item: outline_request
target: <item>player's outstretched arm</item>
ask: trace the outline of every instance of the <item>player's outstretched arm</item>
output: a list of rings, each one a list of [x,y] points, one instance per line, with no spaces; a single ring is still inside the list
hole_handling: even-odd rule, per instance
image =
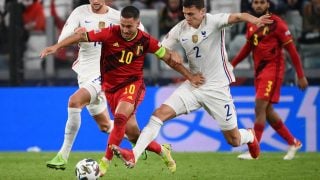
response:
[[[197,73],[195,74],[191,73],[188,69],[184,67],[182,63],[183,61],[182,57],[176,52],[166,49],[165,55],[164,55],[161,59],[173,69],[175,70],[181,74],[187,79],[189,80],[194,87],[198,87],[205,83],[205,79],[201,73]]]
[[[249,14],[250,13],[231,13],[228,20],[228,24],[232,24],[242,22],[249,22],[254,24],[258,26],[259,27],[263,26],[267,24],[272,24],[273,22],[273,20],[269,18],[272,16],[268,14],[266,14],[258,18]]]
[[[72,35],[61,41],[60,42],[48,47],[41,51],[40,56],[42,58],[43,58],[49,55],[54,53],[59,49],[66,46],[80,42],[87,42],[88,40],[86,34],[87,33],[82,30],[77,30],[79,31],[74,31],[76,32]]]

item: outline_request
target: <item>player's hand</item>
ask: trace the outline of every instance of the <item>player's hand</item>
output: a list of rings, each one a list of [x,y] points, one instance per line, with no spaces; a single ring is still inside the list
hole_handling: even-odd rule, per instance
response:
[[[77,33],[81,33],[79,34],[87,32],[86,28],[84,27],[79,27],[75,29],[74,32]]]
[[[56,52],[57,50],[57,48],[53,45],[54,46],[50,46],[42,50],[40,54],[40,58],[43,58],[47,56]]]
[[[299,89],[304,90],[306,89],[308,85],[308,81],[307,81],[306,77],[301,77],[303,78],[298,79],[298,85]]]
[[[258,18],[259,19],[255,22],[256,26],[261,27],[266,25],[267,24],[272,24],[273,22],[273,20],[269,18],[272,16],[268,14],[266,14],[262,16]]]
[[[171,54],[171,60],[176,63],[178,64],[182,64],[183,62],[183,58],[176,52],[172,51],[170,52]]]
[[[205,79],[203,75],[201,74],[203,73],[195,73],[197,74],[193,74],[190,80],[190,81],[192,85],[193,86],[197,88],[204,84],[205,83]]]

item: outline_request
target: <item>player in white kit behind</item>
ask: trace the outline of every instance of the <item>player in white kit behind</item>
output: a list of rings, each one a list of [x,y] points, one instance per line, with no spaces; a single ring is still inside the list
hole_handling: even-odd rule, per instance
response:
[[[229,144],[235,147],[245,144],[249,146],[250,153],[255,158],[259,157],[260,148],[253,130],[249,129],[238,129],[237,122],[237,116],[231,94],[229,84],[235,81],[232,65],[228,61],[225,45],[225,32],[224,27],[236,23],[246,21],[261,26],[266,23],[272,23],[267,15],[260,18],[257,18],[246,13],[222,13],[213,15],[206,13],[204,0],[184,0],[183,5],[183,11],[185,19],[173,27],[162,42],[162,45],[171,50],[177,43],[181,44],[185,51],[191,72],[194,73],[200,72],[205,78],[205,83],[198,87],[194,87],[189,81],[185,81],[161,106],[154,111],[146,127],[143,129],[135,147],[131,150],[123,149],[117,146],[112,147],[114,153],[124,161],[127,167],[133,167],[148,144],[157,137],[161,127],[165,121],[180,115],[189,113],[203,107],[219,125],[225,138]],[[171,168],[176,168],[173,162]]]
[[[90,114],[94,119],[102,132],[110,133],[113,127],[113,121],[111,121],[108,111],[105,96],[101,88],[100,66],[101,44],[99,43],[79,42],[79,51],[77,60],[73,64],[72,69],[77,73],[79,89],[72,94],[69,98],[68,107],[68,117],[65,128],[64,142],[56,156],[51,160],[46,163],[47,167],[55,169],[65,169],[69,156],[71,150],[81,124],[81,112],[84,106],[86,106]],[[96,30],[116,24],[120,24],[120,12],[106,5],[105,4],[105,0],[90,0],[90,4],[80,6],[73,10],[66,22],[59,37],[58,42],[73,34],[78,27],[84,27],[87,31]],[[139,137],[140,132],[134,116],[133,119],[128,122],[128,127],[135,127],[126,129],[126,134],[129,140],[133,140],[129,137]],[[140,29],[144,29],[141,23]]]

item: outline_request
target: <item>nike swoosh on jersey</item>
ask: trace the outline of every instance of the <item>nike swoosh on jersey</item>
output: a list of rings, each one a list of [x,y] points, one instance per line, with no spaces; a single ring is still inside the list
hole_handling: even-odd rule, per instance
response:
[[[182,39],[184,38],[180,39],[183,41],[187,41],[189,39]]]
[[[86,21],[83,22],[87,23],[91,23],[91,21],[84,20]]]

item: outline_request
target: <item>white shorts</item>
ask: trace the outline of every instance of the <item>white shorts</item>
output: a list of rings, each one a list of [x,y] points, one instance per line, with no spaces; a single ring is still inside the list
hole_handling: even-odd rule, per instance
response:
[[[187,81],[180,86],[173,93],[164,103],[169,106],[175,111],[177,116],[182,114],[186,114],[196,110],[202,107],[216,120],[221,130],[225,131],[233,129],[237,127],[237,117],[233,100],[231,95],[229,86],[222,87],[218,88],[214,88],[211,86],[204,86],[199,88],[195,88]]]
[[[101,79],[100,75],[96,75],[88,78],[79,78],[78,85],[79,83],[79,88],[84,88],[89,92],[91,97],[90,100],[90,104],[86,106],[91,116],[93,116],[101,113],[106,110],[107,106],[106,99],[104,92],[101,89]]]

